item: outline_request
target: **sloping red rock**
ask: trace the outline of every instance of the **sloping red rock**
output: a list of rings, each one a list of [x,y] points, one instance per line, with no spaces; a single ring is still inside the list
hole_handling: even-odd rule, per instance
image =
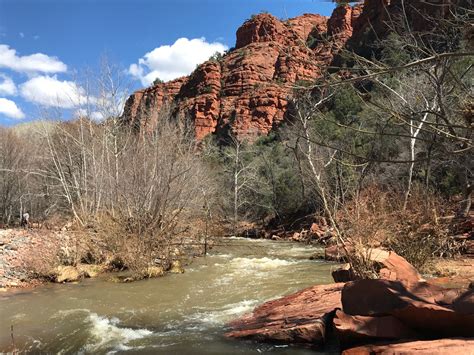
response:
[[[365,316],[353,316],[346,314],[342,311],[338,310],[333,321],[337,336],[341,344],[345,346],[376,341],[376,340],[403,339],[411,339],[416,338],[416,333],[396,318],[392,316],[371,317]]]
[[[468,314],[474,314],[474,288],[470,287],[471,288],[457,298],[452,302],[452,308],[456,311]]]
[[[362,251],[364,258],[373,262],[373,266],[375,270],[379,270],[379,277],[386,280],[399,281],[405,284],[415,284],[422,280],[421,276],[415,268],[405,259],[394,252],[376,248],[368,248]],[[350,266],[345,265],[331,273],[336,282],[342,282],[353,281],[359,278]],[[325,258],[329,260],[347,260],[346,253],[342,246],[333,245],[325,248]],[[348,243],[346,250],[350,253],[354,253],[354,247]]]
[[[382,255],[374,255],[374,261],[378,262],[384,266],[379,272],[380,278],[395,281],[399,281],[406,284],[415,283],[421,280],[421,277],[417,270],[404,258],[395,253],[396,252],[390,251],[387,256],[384,252]],[[379,249],[372,249],[375,250],[381,250]]]
[[[314,286],[277,300],[267,302],[256,308],[252,313],[234,321],[229,324],[230,330],[225,336],[232,338],[240,338],[271,342],[300,343],[309,343],[313,345],[322,345],[325,340],[327,328],[331,326],[331,322],[335,309],[341,307],[340,301],[343,284],[334,284],[330,285],[320,285]]]
[[[384,280],[360,280],[345,284],[342,293],[342,299],[343,311],[349,315],[378,317],[391,315],[395,317],[408,327],[421,334],[431,337],[442,337],[459,336],[474,337],[474,315],[467,299],[463,305],[461,297],[470,297],[461,294],[461,290],[451,290],[443,289],[427,283],[421,282],[408,288],[399,282]],[[454,306],[458,302],[458,307]]]
[[[474,355],[474,339],[452,338],[454,339],[444,339],[425,341],[400,342],[389,344],[367,345],[360,346],[343,351],[342,355],[375,355],[379,354],[390,355],[400,354],[407,355],[416,354],[433,355],[431,354],[442,355],[448,354],[451,355]]]

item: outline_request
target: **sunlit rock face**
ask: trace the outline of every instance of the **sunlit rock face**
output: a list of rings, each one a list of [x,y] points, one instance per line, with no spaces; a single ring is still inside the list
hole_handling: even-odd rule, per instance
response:
[[[330,17],[308,14],[282,21],[269,14],[259,14],[246,21],[236,32],[236,46],[219,60],[211,60],[199,65],[191,75],[137,91],[127,101],[122,119],[145,131],[153,129],[158,124],[160,111],[166,106],[181,116],[190,119],[194,124],[196,138],[200,140],[210,133],[221,134],[231,131],[241,139],[267,134],[285,120],[294,89],[312,82],[323,75],[329,65],[337,65],[337,55],[342,48],[356,49],[370,46],[373,29],[382,34],[388,31],[386,23],[392,13],[399,13],[402,5],[402,0],[366,0],[363,4],[338,6]],[[449,8],[433,9],[423,1],[414,0],[405,10],[411,17],[415,16],[415,6],[426,12],[449,11]],[[452,4],[455,0],[443,0]]]
[[[231,129],[239,137],[262,135],[266,134],[283,121],[295,85],[311,81],[320,76],[333,57],[334,48],[341,47],[332,42],[344,42],[349,36],[339,35],[339,31],[350,31],[351,23],[341,23],[347,19],[340,16],[329,19],[321,15],[306,14],[283,22],[269,14],[259,14],[248,20],[237,30],[235,47],[220,60],[208,61],[200,65],[190,76],[159,84],[135,92],[127,101],[123,117],[123,121],[135,125],[143,130],[150,130],[158,124],[160,110],[166,105],[172,105],[174,111],[191,119],[194,123],[196,138],[201,139],[211,133],[217,133]],[[335,40],[327,41],[328,25]]]

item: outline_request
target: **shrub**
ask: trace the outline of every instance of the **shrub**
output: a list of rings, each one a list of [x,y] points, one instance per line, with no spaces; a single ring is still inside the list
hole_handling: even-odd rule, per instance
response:
[[[409,203],[405,211],[403,207],[404,195],[400,190],[383,188],[376,185],[372,185],[363,190],[357,197],[346,205],[344,209],[340,211],[338,216],[340,221],[341,227],[354,243],[360,259],[364,259],[361,250],[372,247],[386,247],[403,257],[422,273],[429,270],[430,262],[434,256],[451,256],[457,251],[449,241],[447,223],[441,221],[438,217],[446,210],[445,201],[438,196],[419,187],[414,189]]]
[[[157,77],[154,81],[153,80],[152,86],[155,86],[159,84],[163,83],[163,79],[162,81],[161,79]]]

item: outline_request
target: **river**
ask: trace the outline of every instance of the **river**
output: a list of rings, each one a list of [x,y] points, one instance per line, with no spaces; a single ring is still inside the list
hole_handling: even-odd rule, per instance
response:
[[[199,258],[187,267],[184,274],[169,275],[159,278],[124,284],[110,282],[103,278],[85,280],[77,284],[58,285],[50,284],[32,290],[10,292],[0,295],[0,351],[12,350],[11,325],[16,349],[30,353],[96,353],[101,354],[118,352],[168,354],[315,354],[308,349],[291,347],[286,345],[270,345],[224,338],[225,323],[249,311],[262,302],[288,294],[311,285],[332,282],[330,273],[335,264],[309,259],[319,248],[284,242],[228,238],[224,246],[215,247],[207,257]]]

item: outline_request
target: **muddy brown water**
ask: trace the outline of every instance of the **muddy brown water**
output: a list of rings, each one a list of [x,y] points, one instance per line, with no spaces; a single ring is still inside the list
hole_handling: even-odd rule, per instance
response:
[[[315,354],[310,349],[298,348],[284,344],[272,345],[227,339],[223,336],[226,322],[252,310],[258,304],[293,292],[314,284],[332,283],[330,273],[336,264],[309,260],[309,256],[318,251],[318,248],[291,243],[228,238],[224,246],[214,248],[207,257],[197,259],[181,274],[126,284],[113,283],[103,279],[90,279],[78,284],[49,285],[25,292],[6,293],[0,296],[0,351],[7,352],[12,350],[11,325],[16,349],[29,353],[62,353],[103,354],[107,353],[204,354]]]

